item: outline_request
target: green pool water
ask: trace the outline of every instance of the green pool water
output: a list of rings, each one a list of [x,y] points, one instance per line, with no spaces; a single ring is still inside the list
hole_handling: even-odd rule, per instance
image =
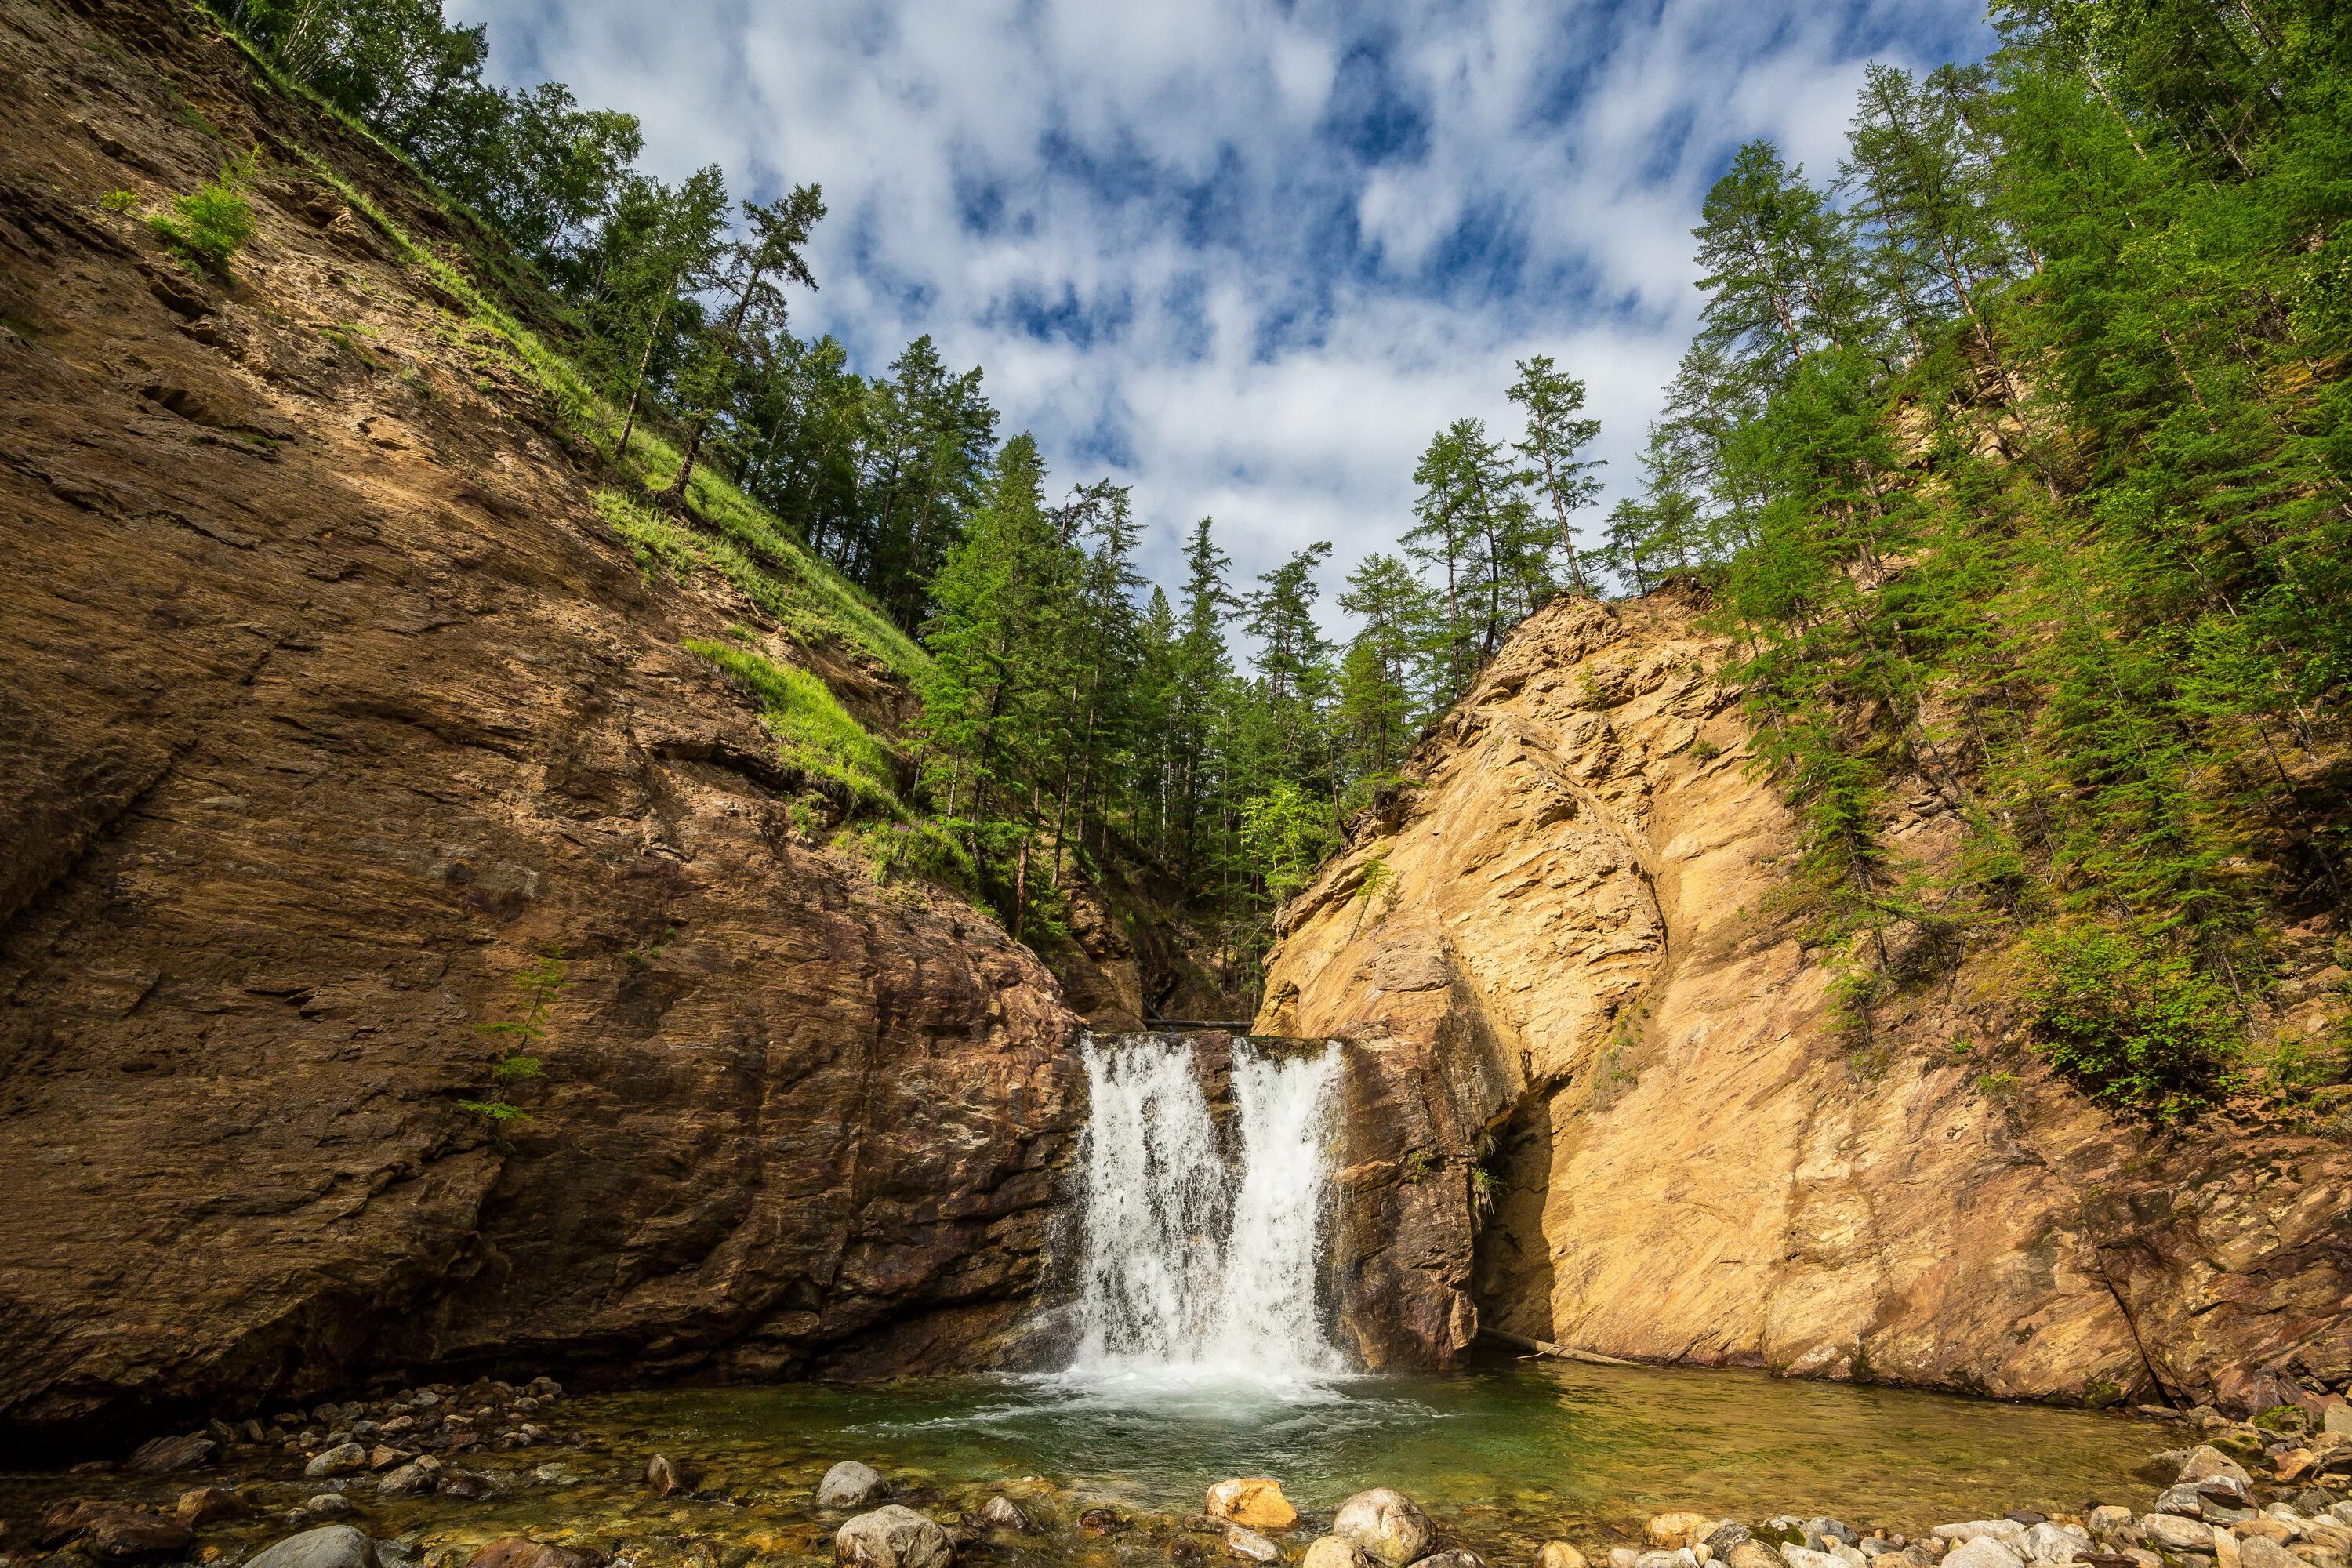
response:
[[[809,1468],[845,1457],[960,1489],[1034,1474],[1064,1484],[1088,1500],[1155,1513],[1197,1509],[1206,1487],[1225,1476],[1275,1476],[1301,1509],[1327,1510],[1362,1486],[1391,1485],[1477,1529],[1516,1533],[1570,1526],[1625,1535],[1654,1512],[1681,1507],[1750,1520],[1781,1512],[1829,1513],[1911,1529],[2027,1506],[2056,1513],[2114,1499],[2144,1504],[2151,1485],[2135,1473],[2172,1439],[2168,1428],[2091,1413],[1788,1380],[1746,1372],[1630,1369],[1532,1361],[1499,1363],[1464,1375],[1365,1378],[1285,1393],[1213,1385],[1190,1390],[1065,1387],[1050,1380],[915,1382],[862,1390],[811,1386],[609,1395],[579,1402],[576,1414],[642,1445],[707,1453],[721,1468],[748,1477],[771,1463]]]
[[[1007,1489],[1048,1528],[1042,1537],[994,1539],[981,1561],[1102,1563],[1164,1562],[1210,1483],[1236,1474],[1274,1476],[1307,1518],[1287,1542],[1293,1558],[1345,1495],[1370,1484],[1396,1487],[1422,1501],[1448,1538],[1502,1565],[1523,1563],[1538,1541],[1562,1535],[1591,1549],[1633,1541],[1649,1514],[1680,1508],[1746,1520],[1824,1513],[1905,1532],[2024,1507],[2071,1513],[2108,1500],[2147,1505],[2149,1456],[2179,1440],[2175,1428],[2111,1415],[1724,1372],[1627,1369],[1519,1360],[1448,1376],[1384,1376],[1295,1387],[1068,1385],[1048,1379],[952,1379],[866,1385],[663,1390],[569,1397],[547,1424],[582,1444],[453,1459],[499,1479],[499,1496],[380,1500],[364,1481],[349,1491],[362,1526],[423,1549],[428,1567],[460,1562],[470,1545],[512,1531],[616,1550],[643,1567],[733,1568],[828,1558],[835,1516],[814,1508],[814,1483],[835,1460],[858,1458],[883,1471],[912,1503],[948,1519]],[[61,1495],[163,1500],[192,1483],[245,1480],[271,1511],[206,1530],[203,1539],[231,1556],[284,1533],[281,1512],[320,1488],[299,1478],[298,1458],[247,1453],[247,1470],[142,1479],[58,1476],[0,1478],[0,1514],[30,1514]],[[656,1501],[642,1485],[646,1457],[657,1451],[701,1470],[697,1497]],[[1108,1539],[1080,1531],[1079,1511],[1109,1506],[1135,1522]]]

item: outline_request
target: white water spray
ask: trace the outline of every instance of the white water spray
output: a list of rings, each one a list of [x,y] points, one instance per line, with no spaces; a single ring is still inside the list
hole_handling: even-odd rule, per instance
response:
[[[1186,1039],[1164,1036],[1109,1043],[1089,1039],[1083,1051],[1092,1108],[1085,1142],[1084,1268],[1079,1300],[1080,1343],[1068,1375],[1086,1382],[1295,1384],[1340,1373],[1344,1363],[1320,1330],[1315,1298],[1328,1173],[1329,1117],[1341,1060],[1337,1047],[1278,1058],[1235,1041],[1232,1083],[1239,1144],[1236,1168],[1228,1169]]]

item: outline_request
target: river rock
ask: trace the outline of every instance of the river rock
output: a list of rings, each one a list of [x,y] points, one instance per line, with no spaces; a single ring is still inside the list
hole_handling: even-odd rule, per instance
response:
[[[88,1509],[80,1517],[83,1549],[106,1563],[126,1563],[184,1554],[194,1539],[189,1529],[176,1521],[128,1506],[104,1505]]]
[[[1652,1547],[1667,1551],[1691,1545],[1701,1538],[1702,1532],[1713,1526],[1716,1521],[1709,1516],[1692,1512],[1667,1512],[1652,1516],[1645,1524],[1644,1535]]]
[[[2253,1481],[2250,1473],[2234,1459],[2210,1445],[2200,1445],[2189,1451],[2177,1478],[2178,1482],[2191,1483],[2215,1477],[2226,1477],[2237,1481],[2242,1496],[2250,1491]]]
[[[1426,1514],[1408,1496],[1386,1488],[1374,1488],[1354,1494],[1342,1504],[1334,1518],[1332,1532],[1353,1544],[1367,1556],[1391,1568],[1402,1568],[1429,1553],[1437,1535]]]
[[[218,1443],[204,1434],[157,1436],[142,1445],[132,1455],[126,1468],[134,1472],[145,1474],[160,1474],[196,1468],[209,1461],[218,1450]]]
[[[312,1458],[305,1467],[305,1477],[317,1478],[343,1474],[363,1469],[367,1463],[367,1452],[359,1443],[348,1441],[323,1450]]]
[[[217,1486],[208,1486],[183,1491],[176,1500],[173,1514],[181,1524],[194,1528],[250,1511],[248,1504],[234,1489]]]
[[[648,1460],[646,1475],[646,1484],[657,1499],[667,1499],[689,1492],[692,1488],[694,1478],[689,1471],[666,1456],[656,1453]]]
[[[2138,1528],[2148,1540],[2161,1549],[2173,1552],[2205,1552],[2210,1550],[2211,1530],[2203,1523],[2164,1513],[2148,1513],[2138,1518]]]
[[[2021,1546],[2023,1558],[2031,1563],[2055,1565],[2070,1563],[2079,1555],[2092,1548],[2088,1533],[2077,1528],[2055,1524],[2045,1521],[2027,1527]]]
[[[1787,1568],[1848,1568],[1843,1559],[1832,1552],[1790,1543],[1780,1548],[1780,1556]],[[2013,1561],[2008,1568],[2018,1568]],[[1984,1568],[1993,1568],[1990,1563]]]
[[[1283,1492],[1277,1480],[1266,1478],[1239,1478],[1220,1481],[1207,1490],[1204,1510],[1215,1518],[1253,1530],[1285,1530],[1297,1523],[1298,1515]]]
[[[1533,1568],[1591,1568],[1588,1560],[1580,1550],[1567,1542],[1555,1540],[1543,1542],[1538,1547],[1534,1555]],[[1344,1564],[1335,1563],[1318,1565],[1310,1560],[1304,1568],[1349,1568]]]
[[[314,1521],[346,1517],[354,1511],[353,1504],[343,1495],[334,1492],[324,1492],[307,1498],[299,1508]]]
[[[1484,1560],[1475,1553],[1466,1549],[1456,1548],[1439,1552],[1420,1559],[1416,1568],[1487,1568]]]
[[[1804,1527],[1809,1536],[1817,1536],[1852,1547],[1858,1547],[1862,1536],[1859,1531],[1843,1521],[1822,1517],[1806,1521]]]
[[[2260,1535],[2246,1535],[2240,1540],[2239,1548],[2242,1568],[2306,1568],[2302,1560],[2278,1542]]]
[[[371,1538],[362,1531],[346,1523],[317,1528],[282,1539],[250,1560],[245,1568],[381,1568]]]
[[[1719,1522],[1702,1539],[1713,1558],[1719,1561],[1727,1560],[1734,1546],[1751,1539],[1751,1533],[1746,1526],[1736,1521],[1725,1521]]]
[[[1371,1561],[1350,1542],[1336,1535],[1326,1535],[1310,1543],[1302,1559],[1300,1568],[1372,1568]],[[1543,1557],[1544,1548],[1538,1548],[1536,1568],[1586,1568],[1580,1554],[1573,1564],[1547,1564]]]
[[[980,1519],[988,1526],[1024,1534],[1034,1533],[1036,1527],[1028,1515],[1011,1499],[1000,1493],[991,1497],[979,1512]]]
[[[609,1554],[594,1550],[583,1551],[541,1542],[520,1535],[510,1535],[486,1544],[474,1552],[466,1568],[601,1568],[611,1560]]]
[[[1970,1538],[1953,1548],[1942,1560],[1945,1568],[2022,1568],[2024,1560],[2021,1552],[2005,1540],[1987,1533]]]
[[[861,1568],[947,1568],[952,1558],[952,1546],[945,1531],[932,1520],[905,1506],[891,1504],[851,1517],[841,1525],[834,1537],[836,1560]]]
[[[1231,1524],[1224,1530],[1223,1540],[1224,1551],[1231,1556],[1265,1564],[1280,1563],[1283,1560],[1282,1549],[1265,1535],[1239,1524]]]
[[[1780,1560],[1776,1552],[1757,1540],[1744,1538],[1734,1544],[1722,1559],[1728,1568],[1780,1568]]]
[[[1974,1521],[1937,1526],[1931,1532],[1934,1538],[1956,1544],[1988,1536],[2001,1542],[2016,1552],[2021,1548],[2025,1527],[2013,1521],[2005,1519]]]
[[[877,1471],[859,1461],[845,1460],[833,1465],[826,1472],[817,1488],[816,1500],[819,1507],[842,1509],[859,1508],[880,1500],[887,1495],[887,1484]]]
[[[2092,1509],[2087,1517],[2087,1524],[2095,1535],[2109,1535],[2129,1525],[2133,1518],[2132,1510],[2116,1505],[2102,1505]]]

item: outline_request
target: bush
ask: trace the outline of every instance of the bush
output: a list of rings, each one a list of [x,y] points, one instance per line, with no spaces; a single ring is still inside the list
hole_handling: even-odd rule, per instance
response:
[[[225,163],[219,176],[193,194],[174,199],[173,214],[152,216],[148,224],[159,237],[191,265],[225,275],[227,262],[251,237],[256,226],[250,206],[243,193],[252,181],[257,155],[250,153]]]
[[[2163,1124],[2189,1119],[2234,1087],[2233,1062],[2242,1049],[2242,1033],[2229,992],[2150,931],[2075,922],[2031,937],[2038,969],[2026,992],[2035,1050],[2101,1103]]]

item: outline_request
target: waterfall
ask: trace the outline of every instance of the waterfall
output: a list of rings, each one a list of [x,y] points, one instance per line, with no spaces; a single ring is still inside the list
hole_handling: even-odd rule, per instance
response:
[[[1321,1331],[1316,1302],[1322,1215],[1329,1180],[1327,1142],[1340,1060],[1337,1047],[1278,1057],[1236,1039],[1232,1079],[1237,1149],[1230,1167],[1185,1038],[1154,1035],[1114,1043],[1090,1038],[1083,1048],[1092,1107],[1084,1142],[1083,1266],[1079,1303],[1080,1342],[1069,1375],[1084,1380],[1297,1382],[1340,1373],[1345,1363]]]

